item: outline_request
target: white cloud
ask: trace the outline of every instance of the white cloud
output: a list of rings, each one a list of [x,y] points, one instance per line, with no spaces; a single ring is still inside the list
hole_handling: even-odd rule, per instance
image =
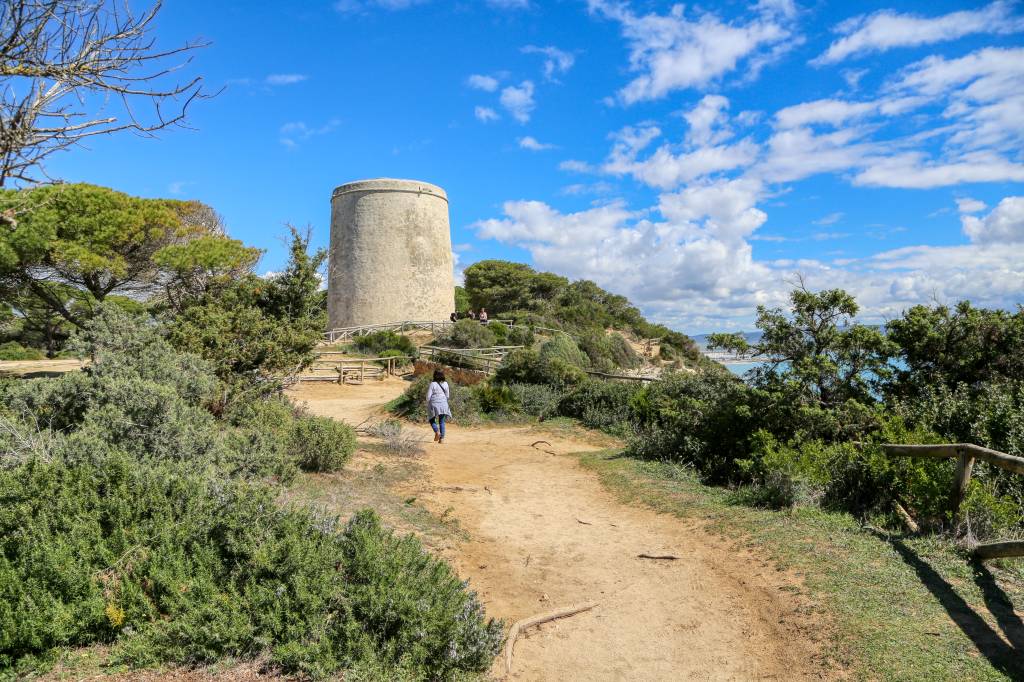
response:
[[[497,120],[501,117],[494,109],[488,107],[476,106],[474,110],[474,114],[477,119],[485,123]]]
[[[687,142],[694,146],[704,146],[721,142],[729,138],[732,134],[728,127],[728,115],[729,101],[726,97],[719,95],[705,95],[691,111],[684,112],[683,116],[689,125],[687,136]]]
[[[578,173],[594,173],[598,171],[590,164],[581,160],[569,159],[559,163],[559,169],[564,171]]]
[[[860,82],[864,76],[868,73],[868,69],[846,69],[841,72],[843,78],[851,89],[854,90],[858,89]]]
[[[1005,197],[987,216],[981,217],[970,215],[963,215],[961,219],[963,230],[972,242],[983,243],[1024,243],[1024,197],[1020,196]],[[979,208],[973,205],[967,207],[976,211],[984,209],[984,204]]]
[[[368,11],[372,9],[383,9],[392,11],[405,9],[428,2],[430,0],[336,0],[333,6],[335,10],[341,13],[360,13]]]
[[[543,54],[546,58],[544,62],[543,73],[546,80],[556,81],[556,75],[566,73],[571,69],[575,62],[575,58],[573,54],[561,50],[553,46],[541,47],[529,45],[522,48],[521,51],[528,54]]]
[[[759,148],[753,141],[745,139],[735,144],[703,147],[687,152],[673,153],[671,146],[665,145],[660,147],[650,156],[643,160],[625,164],[621,162],[606,164],[605,170],[618,174],[624,171],[650,186],[662,189],[670,189],[699,178],[724,171],[728,171],[746,167],[756,159]]]
[[[518,143],[519,147],[525,149],[533,151],[540,151],[554,149],[556,146],[552,144],[542,143],[531,136],[527,136],[518,138]]]
[[[610,193],[614,190],[611,184],[603,181],[592,183],[577,183],[565,186],[561,189],[560,194],[568,196],[593,195],[605,195]]]
[[[816,225],[825,226],[834,224],[840,221],[844,216],[844,212],[833,212],[813,222]]]
[[[878,110],[878,102],[850,102],[833,99],[821,99],[786,107],[776,112],[775,117],[778,127],[785,129],[814,124],[826,124],[837,126],[850,120],[863,117]]]
[[[472,88],[489,92],[493,92],[497,90],[499,83],[497,78],[491,76],[476,74],[472,74],[467,79],[467,85]]]
[[[1024,271],[1024,198],[1008,197],[985,220],[988,238],[1000,235],[1003,244],[976,243],[945,247],[915,246],[886,251],[858,259],[842,259],[829,263],[813,259],[754,260],[750,240],[783,241],[782,237],[755,234],[768,216],[754,204],[765,194],[761,185],[749,180],[710,182],[662,195],[656,208],[630,211],[622,200],[575,213],[563,213],[539,201],[505,202],[502,217],[475,223],[477,235],[527,248],[536,267],[574,278],[586,278],[630,298],[658,321],[692,331],[735,329],[751,325],[756,305],[785,305],[794,272],[803,274],[810,288],[844,288],[857,297],[866,319],[881,321],[914,304],[968,298],[983,306],[1006,307],[1019,300]],[[839,239],[850,235],[824,232],[810,236],[815,240]]]
[[[179,181],[172,181],[168,186],[168,192],[173,195],[178,195],[182,194],[184,189],[187,185],[194,184],[190,181]]]
[[[340,124],[340,120],[336,119],[332,119],[320,126],[311,127],[302,121],[290,122],[283,124],[279,130],[279,140],[281,144],[290,149],[294,149],[302,142],[314,137],[327,134],[331,132]]]
[[[265,79],[265,84],[273,86],[289,85],[299,83],[308,80],[309,76],[302,74],[270,74]]]
[[[747,60],[747,78],[755,77],[761,68],[798,42],[789,26],[796,11],[790,2],[762,2],[755,6],[749,23],[725,23],[710,12],[699,14],[693,21],[686,18],[684,5],[674,5],[667,15],[649,14],[641,16],[634,14],[626,3],[615,0],[587,0],[590,11],[619,22],[630,49],[630,68],[641,74],[618,92],[619,99],[627,105],[644,100],[658,99],[675,90],[703,86],[736,69],[742,60]]]
[[[889,157],[877,159],[853,178],[854,184],[861,185],[921,189],[980,182],[1024,181],[1024,165],[1014,163],[998,155],[986,152],[970,154],[948,162],[932,162],[921,152],[909,152]]]
[[[986,209],[987,205],[982,201],[967,197],[956,198],[957,209],[959,213],[964,214],[976,213]]]
[[[1024,48],[1003,49],[997,48],[984,48],[960,58],[948,60],[940,56],[932,56],[910,65],[903,70],[897,79],[887,86],[887,91],[936,100],[948,96],[948,104],[943,116],[953,122],[955,130],[949,141],[955,145],[974,149],[1004,145],[1011,145],[1018,149],[1024,142]]]
[[[518,86],[508,86],[501,91],[500,100],[501,105],[506,108],[515,120],[522,124],[527,123],[536,105],[534,98],[534,85],[532,81],[525,80]]]
[[[525,9],[530,7],[530,0],[486,0],[487,4],[492,7],[499,9]]]
[[[1024,30],[1024,19],[1013,16],[1014,3],[998,0],[981,9],[959,11],[936,17],[922,17],[911,14],[901,14],[887,9],[868,15],[855,16],[837,25],[835,31],[844,36],[832,43],[826,51],[810,63],[817,65],[834,63],[852,56],[860,56],[873,52],[880,52],[899,47],[916,46],[952,40],[975,33],[987,33],[1006,34]]]

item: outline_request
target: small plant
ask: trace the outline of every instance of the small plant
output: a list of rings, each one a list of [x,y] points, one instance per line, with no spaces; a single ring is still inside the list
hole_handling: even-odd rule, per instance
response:
[[[0,361],[42,360],[46,355],[40,350],[32,348],[26,348],[14,341],[10,341],[5,343],[0,344]]]
[[[496,346],[496,336],[489,328],[490,326],[471,319],[464,319],[456,322],[445,335],[438,337],[435,345],[454,348],[482,348]]]
[[[417,353],[417,348],[409,338],[388,329],[356,336],[353,342],[354,347],[360,352],[379,357],[392,357],[402,355],[415,357]],[[393,355],[387,356],[383,354],[393,351]]]
[[[383,449],[390,454],[401,456],[411,456],[420,454],[424,451],[422,446],[423,440],[416,435],[405,430],[401,422],[396,419],[388,419],[368,423],[356,430],[371,437],[380,439],[383,445]]]
[[[314,472],[333,472],[341,469],[354,452],[356,447],[356,439],[355,432],[350,426],[329,418],[314,416],[307,416],[295,421],[291,429],[289,451],[303,470]]]

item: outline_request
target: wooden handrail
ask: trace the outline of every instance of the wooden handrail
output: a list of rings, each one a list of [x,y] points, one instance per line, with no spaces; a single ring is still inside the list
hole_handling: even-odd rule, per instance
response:
[[[893,444],[880,444],[881,448],[887,455],[936,458],[958,458],[950,502],[952,507],[954,523],[958,520],[960,507],[970,481],[973,465],[976,459],[988,462],[993,465],[1017,473],[1024,473],[1024,458],[1011,455],[970,443],[959,443],[955,444],[925,444],[915,445]],[[981,544],[974,548],[975,557],[981,559],[1024,556],[1024,541],[1006,541]]]
[[[889,444],[880,445],[886,453],[899,456],[942,458],[952,458],[968,454],[975,459],[979,459],[1016,473],[1024,473],[1024,458],[1011,455],[970,443],[950,444],[911,445]]]

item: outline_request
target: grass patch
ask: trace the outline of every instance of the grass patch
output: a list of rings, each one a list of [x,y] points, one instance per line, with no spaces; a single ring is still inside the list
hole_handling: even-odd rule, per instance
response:
[[[282,501],[311,506],[329,514],[347,518],[360,509],[373,508],[385,523],[400,534],[414,533],[431,552],[450,544],[455,539],[464,540],[468,537],[455,518],[440,518],[417,503],[416,493],[403,494],[397,491],[407,482],[423,478],[423,466],[413,458],[388,454],[380,443],[361,442],[360,447],[349,466],[344,471],[328,474],[301,474],[282,496]]]
[[[995,680],[1024,679],[1024,625],[1012,606],[1024,597],[1024,583],[1020,578],[1020,562],[976,564],[939,537],[905,537],[864,528],[853,517],[806,507],[777,512],[738,505],[734,493],[701,485],[687,469],[677,465],[628,459],[611,450],[580,455],[582,465],[598,473],[600,480],[624,502],[638,504],[681,517],[707,519],[709,530],[731,538],[739,537],[780,566],[802,574],[810,594],[829,613],[836,626],[836,642],[830,654],[834,662],[850,667],[855,679],[916,680]]]

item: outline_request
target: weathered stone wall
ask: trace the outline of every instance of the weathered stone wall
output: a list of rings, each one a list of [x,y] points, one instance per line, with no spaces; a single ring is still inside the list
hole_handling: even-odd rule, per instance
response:
[[[390,179],[375,179],[344,184],[333,192],[328,291],[329,328],[392,322],[403,320],[447,320],[454,307],[454,283],[447,196],[441,188],[424,182]]]

